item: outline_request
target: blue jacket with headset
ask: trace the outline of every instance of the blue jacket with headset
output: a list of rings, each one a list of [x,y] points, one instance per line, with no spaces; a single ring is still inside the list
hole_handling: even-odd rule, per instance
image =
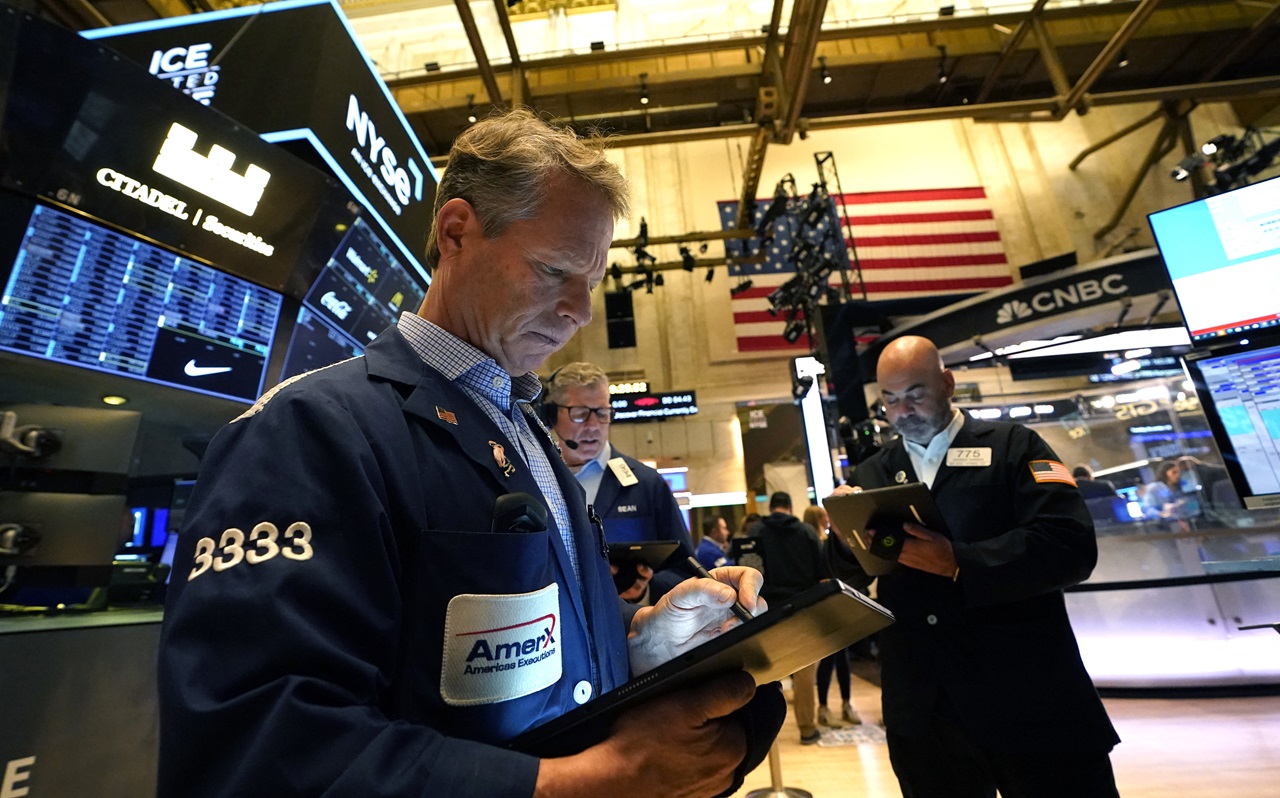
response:
[[[538,760],[498,747],[506,740],[624,682],[630,674],[624,628],[600,535],[587,518],[579,487],[547,437],[545,445],[570,511],[581,576],[576,579],[553,519],[542,533],[491,530],[495,500],[512,491],[541,495],[523,460],[500,456],[517,448],[459,388],[423,363],[394,328],[382,335],[359,357],[284,383],[219,433],[208,450],[180,538],[160,648],[161,736],[159,796],[399,795],[531,796]]]

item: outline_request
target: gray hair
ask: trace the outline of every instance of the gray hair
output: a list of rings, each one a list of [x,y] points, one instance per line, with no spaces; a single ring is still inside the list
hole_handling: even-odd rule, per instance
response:
[[[434,215],[449,199],[462,198],[475,209],[486,238],[498,237],[512,222],[533,218],[546,198],[548,182],[558,174],[577,179],[598,190],[610,207],[615,220],[629,213],[628,183],[616,166],[606,159],[603,137],[593,133],[584,139],[568,128],[556,127],[523,107],[487,116],[464,131],[455,140],[435,198]],[[437,266],[440,254],[436,240],[438,223],[433,220],[425,261],[431,271]]]

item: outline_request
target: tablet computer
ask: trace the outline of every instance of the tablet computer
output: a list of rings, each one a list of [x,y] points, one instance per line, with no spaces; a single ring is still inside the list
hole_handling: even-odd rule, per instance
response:
[[[576,753],[606,738],[619,713],[669,691],[742,669],[751,674],[757,685],[776,681],[893,623],[893,615],[874,601],[837,580],[826,580],[744,623],[680,655],[649,672],[511,740],[507,747],[538,756],[562,756]]]
[[[679,547],[681,542],[672,540],[654,541],[614,542],[608,543],[609,561],[615,565],[622,565],[628,563],[637,563],[646,565],[655,570],[660,569]]]
[[[828,497],[823,503],[832,524],[848,545],[856,559],[869,576],[878,576],[888,573],[897,567],[897,559],[907,536],[902,524],[913,521],[945,535],[947,528],[927,486],[917,482]],[[875,531],[874,537],[868,538],[866,532],[869,528]]]

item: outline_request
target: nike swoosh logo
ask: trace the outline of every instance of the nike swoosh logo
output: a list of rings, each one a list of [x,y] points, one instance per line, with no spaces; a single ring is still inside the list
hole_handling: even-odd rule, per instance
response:
[[[200,377],[224,373],[232,371],[232,367],[201,366],[197,366],[195,360],[193,359],[186,363],[183,369],[184,374],[190,377]]]

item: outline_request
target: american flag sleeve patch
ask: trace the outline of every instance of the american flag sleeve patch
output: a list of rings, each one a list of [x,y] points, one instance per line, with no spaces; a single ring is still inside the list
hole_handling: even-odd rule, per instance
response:
[[[1077,487],[1077,482],[1065,465],[1059,462],[1050,460],[1036,460],[1029,463],[1030,470],[1034,479],[1037,483],[1058,482]]]

